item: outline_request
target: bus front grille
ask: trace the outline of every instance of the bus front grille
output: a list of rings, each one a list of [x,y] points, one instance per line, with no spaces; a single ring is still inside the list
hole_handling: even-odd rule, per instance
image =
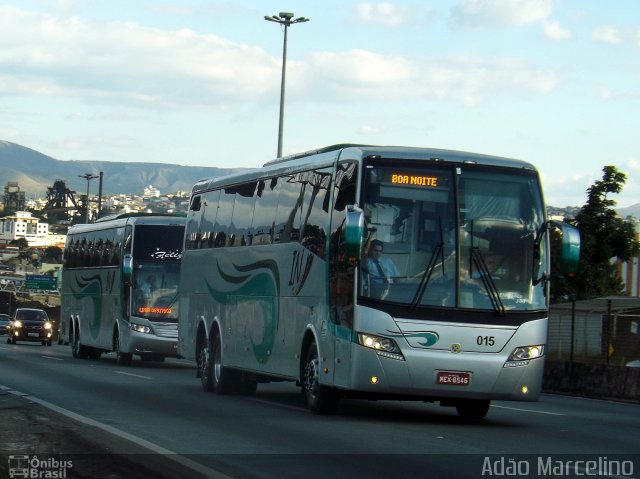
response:
[[[176,323],[154,323],[154,330],[157,336],[165,338],[178,339],[178,329]]]

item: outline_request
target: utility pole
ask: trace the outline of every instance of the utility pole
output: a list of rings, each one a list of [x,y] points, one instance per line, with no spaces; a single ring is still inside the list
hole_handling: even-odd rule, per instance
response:
[[[83,178],[87,180],[87,189],[85,205],[85,214],[84,223],[88,223],[89,211],[89,190],[90,182],[93,178],[94,179],[99,177],[90,173],[87,173],[83,175],[77,175],[81,178]]]

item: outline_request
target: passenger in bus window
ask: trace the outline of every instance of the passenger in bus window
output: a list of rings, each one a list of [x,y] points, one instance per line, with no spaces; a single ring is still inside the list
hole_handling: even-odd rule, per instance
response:
[[[376,239],[371,241],[368,258],[363,269],[364,273],[368,276],[366,283],[369,287],[368,296],[383,300],[387,295],[389,290],[389,285],[393,283],[394,277],[400,276],[396,266],[392,260],[383,256],[384,244],[382,241]]]

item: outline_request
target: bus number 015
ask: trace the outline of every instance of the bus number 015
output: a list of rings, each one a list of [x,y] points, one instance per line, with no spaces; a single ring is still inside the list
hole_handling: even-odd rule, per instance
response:
[[[476,340],[477,344],[481,346],[483,345],[486,346],[494,346],[495,342],[495,337],[493,336],[478,336]]]

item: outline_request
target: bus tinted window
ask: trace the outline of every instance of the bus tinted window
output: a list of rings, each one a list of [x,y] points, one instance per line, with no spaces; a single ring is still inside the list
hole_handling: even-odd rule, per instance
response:
[[[230,230],[229,246],[243,246],[250,245],[253,236],[251,226],[254,214],[254,207],[256,200],[255,194],[257,187],[257,182],[253,182],[237,187],[230,189],[236,191],[236,196]]]
[[[134,255],[137,261],[145,261],[149,260],[158,261],[173,261],[181,259],[182,253],[182,241],[183,230],[171,226],[159,225],[136,225],[134,248]]]
[[[273,237],[273,229],[278,202],[278,197],[279,191],[277,178],[259,181],[256,193],[256,201],[252,225],[254,235],[252,244],[271,244]]]
[[[276,216],[274,238],[274,243],[284,243],[292,241],[297,241],[299,237],[302,185],[294,176],[289,176],[280,179],[281,183],[279,201]]]
[[[302,228],[301,243],[320,257],[324,258],[326,238],[326,228],[329,222],[329,207],[331,175],[331,170],[326,169],[307,172],[300,175],[299,180],[302,184],[303,192],[302,219]]]
[[[213,246],[216,247],[225,247],[228,243],[228,236],[230,232],[232,218],[235,199],[235,192],[225,189],[220,192],[220,197],[218,207],[218,211],[215,224],[215,228],[216,234]]]
[[[220,191],[213,191],[211,192],[207,192],[204,196],[204,207],[202,213],[202,219],[199,230],[199,245],[195,248],[213,248],[216,235],[216,221],[218,210]]]

